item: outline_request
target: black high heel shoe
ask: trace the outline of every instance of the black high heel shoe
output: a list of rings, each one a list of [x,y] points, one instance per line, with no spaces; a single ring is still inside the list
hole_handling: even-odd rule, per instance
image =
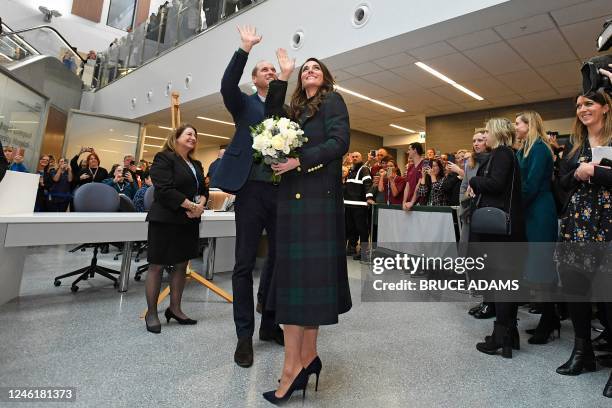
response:
[[[594,353],[591,344],[590,339],[575,338],[575,344],[571,355],[568,361],[556,370],[557,373],[563,375],[575,376],[580,374],[584,371],[592,372],[596,370],[596,362]]]
[[[269,402],[275,405],[280,405],[280,404],[288,401],[292,395],[294,391],[298,390],[302,390],[303,394],[302,398],[304,401],[308,380],[308,375],[303,367],[292,383],[287,391],[284,396],[278,398],[275,394],[276,390],[269,391],[262,394],[265,399]]]
[[[171,321],[169,320],[173,318],[181,325],[193,325],[197,324],[197,320],[195,320],[188,318],[184,319],[180,318],[173,313],[170,309],[171,308],[167,308],[164,314],[168,323]]]
[[[318,355],[311,362],[305,369],[306,372],[309,378],[311,374],[316,374],[315,392],[318,391],[318,387],[319,377],[322,367],[322,363]]]
[[[157,324],[149,324],[149,321],[147,320],[148,314],[148,312],[145,316],[145,322],[147,331],[157,334],[161,333],[161,323],[158,322]]]

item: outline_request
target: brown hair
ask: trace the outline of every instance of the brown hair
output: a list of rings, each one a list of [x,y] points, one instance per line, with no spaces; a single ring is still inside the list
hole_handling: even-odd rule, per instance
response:
[[[293,119],[298,120],[303,113],[306,112],[308,117],[311,117],[316,114],[324,97],[329,93],[334,91],[334,86],[335,82],[333,77],[327,67],[317,59],[311,57],[305,61],[300,68],[298,75],[298,81],[294,92],[291,99],[290,108],[290,112]],[[323,75],[323,84],[312,98],[308,98],[302,84],[301,75],[305,65],[311,61],[315,61],[321,68]]]
[[[182,134],[186,129],[191,128],[194,132],[196,136],[196,142],[197,140],[197,131],[195,127],[187,123],[183,124],[172,133],[169,134],[161,150],[167,151],[171,151],[176,153],[176,141]],[[190,160],[195,160],[193,156],[193,152],[197,147],[197,143],[195,148],[188,152],[188,156]]]
[[[98,162],[98,166],[102,165],[101,164],[99,157],[95,152],[91,152],[87,157],[86,161],[87,167],[88,169],[89,167],[89,162],[91,157],[95,157]]]
[[[609,145],[612,141],[612,98],[604,92],[591,91],[583,95],[576,97],[577,102],[578,97],[582,96],[593,101],[598,104],[605,106],[607,105],[610,109],[607,115],[604,116],[604,125],[602,129],[603,145]],[[573,147],[568,156],[572,156],[580,149],[581,149],[588,137],[588,129],[579,119],[577,113],[576,115],[570,140],[573,145]]]

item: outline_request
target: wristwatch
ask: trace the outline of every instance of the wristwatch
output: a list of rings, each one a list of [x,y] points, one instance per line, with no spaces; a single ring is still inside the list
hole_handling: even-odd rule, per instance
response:
[[[195,211],[197,207],[196,203],[192,202],[190,203],[191,211]]]

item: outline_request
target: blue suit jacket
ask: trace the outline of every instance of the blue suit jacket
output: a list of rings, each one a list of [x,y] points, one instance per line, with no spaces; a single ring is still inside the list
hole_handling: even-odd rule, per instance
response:
[[[211,187],[216,187],[228,192],[236,192],[240,190],[248,179],[253,162],[252,137],[250,133],[250,126],[256,125],[264,120],[265,110],[265,105],[256,93],[250,96],[241,91],[238,85],[248,58],[248,54],[240,48],[234,54],[224,74],[221,85],[221,93],[226,107],[232,115],[236,128],[234,136],[212,176]]]

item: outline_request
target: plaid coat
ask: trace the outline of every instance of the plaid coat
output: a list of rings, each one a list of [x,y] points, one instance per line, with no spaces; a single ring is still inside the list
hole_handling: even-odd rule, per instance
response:
[[[267,308],[275,310],[277,323],[305,326],[314,326],[338,323],[338,314],[347,312],[352,306],[348,281],[345,247],[345,225],[342,184],[342,157],[348,150],[350,133],[348,113],[345,103],[339,93],[331,92],[322,102],[318,112],[310,118],[303,116],[298,120],[308,140],[300,154],[300,167],[282,175],[278,196],[276,244],[276,260]],[[269,114],[281,112],[287,86],[284,81],[272,81],[266,103]]]

